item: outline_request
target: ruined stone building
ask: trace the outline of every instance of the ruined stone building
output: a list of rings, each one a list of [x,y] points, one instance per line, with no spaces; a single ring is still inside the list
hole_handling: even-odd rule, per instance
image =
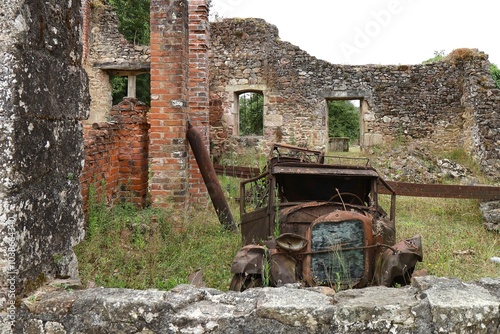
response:
[[[462,148],[474,156],[488,175],[498,178],[500,164],[498,149],[500,141],[498,107],[500,93],[490,76],[487,55],[475,50],[463,49],[454,51],[446,61],[425,65],[396,65],[388,66],[376,65],[354,66],[331,64],[311,56],[296,46],[281,40],[276,27],[260,19],[226,19],[211,25],[210,108],[211,130],[211,139],[215,141],[230,136],[238,136],[238,121],[237,98],[242,92],[259,91],[264,94],[264,142],[280,141],[311,147],[325,148],[328,141],[328,121],[327,100],[346,99],[360,101],[360,143],[363,148],[398,141],[417,141],[430,147],[445,149]]]
[[[8,0],[0,4],[0,247],[0,320],[2,332],[9,332],[14,318],[16,332],[36,333],[101,332],[113,329],[128,333],[191,330],[232,330],[235,320],[241,328],[254,327],[286,332],[303,332],[302,326],[313,326],[316,333],[330,332],[334,329],[350,330],[350,319],[331,316],[340,313],[329,296],[319,300],[314,292],[295,289],[290,294],[300,301],[310,297],[318,319],[308,318],[297,327],[301,312],[312,313],[310,308],[291,307],[298,312],[288,319],[269,319],[268,314],[290,314],[276,307],[276,300],[282,301],[278,288],[264,301],[259,294],[248,298],[249,315],[241,316],[237,300],[208,290],[162,292],[95,289],[49,293],[43,301],[37,300],[33,307],[19,306],[20,299],[53,278],[78,277],[77,261],[72,249],[84,236],[84,199],[91,183],[107,183],[100,193],[112,199],[127,198],[143,206],[149,200],[156,206],[174,205],[182,214],[191,204],[207,204],[206,190],[186,141],[186,130],[188,121],[199,129],[208,147],[211,140],[214,150],[222,150],[225,140],[238,137],[238,109],[235,102],[239,94],[250,91],[262,92],[264,96],[264,135],[259,140],[263,146],[272,141],[292,142],[313,147],[324,147],[327,140],[327,120],[326,103],[328,99],[357,99],[361,101],[361,146],[366,147],[393,140],[399,136],[449,147],[462,147],[473,155],[487,174],[498,178],[500,129],[497,105],[499,94],[489,75],[487,55],[469,50],[458,51],[449,61],[426,65],[373,66],[347,66],[330,64],[310,56],[299,48],[279,39],[276,27],[257,19],[230,20],[209,24],[207,2],[202,0],[151,0],[151,48],[131,46],[116,33],[116,17],[97,1],[50,0],[46,1]],[[414,296],[443,295],[423,279],[418,290],[393,290],[406,307],[403,328],[447,328],[459,332],[465,322],[449,322],[471,308],[482,316],[469,319],[475,329],[498,329],[498,297],[491,291],[498,291],[498,280],[465,287],[470,295],[477,297],[472,308],[460,304],[452,317],[443,320],[441,310],[450,308],[450,304],[432,299],[417,300]],[[151,110],[132,97],[112,107],[108,78],[110,74],[132,76],[149,70],[151,75]],[[445,296],[459,294],[465,289],[462,283],[447,280]],[[198,307],[205,307],[214,303],[214,313],[201,319]],[[382,324],[400,324],[401,314],[389,314]],[[401,305],[387,303],[387,309],[402,309]],[[366,322],[367,329],[380,324]]]
[[[114,46],[119,39],[112,10],[104,7],[93,10],[91,31],[89,65],[92,69],[90,78],[102,78],[91,92],[100,101],[109,101],[110,90],[105,88],[107,74],[127,66],[133,69],[146,70],[150,59],[162,61],[151,63],[152,79],[151,134],[152,174],[152,201],[160,201],[159,196],[185,197],[188,189],[180,185],[196,174],[196,168],[186,171],[189,154],[182,136],[184,124],[177,128],[163,127],[167,121],[159,110],[166,107],[158,102],[163,96],[153,91],[165,92],[167,77],[161,75],[167,68],[175,80],[180,80],[175,74],[187,73],[190,79],[180,84],[187,90],[169,96],[174,113],[182,118],[181,123],[191,119],[207,135],[213,155],[218,155],[248,138],[239,134],[238,96],[247,92],[261,92],[264,98],[263,135],[252,140],[264,151],[271,142],[282,142],[323,149],[328,145],[328,118],[327,101],[341,99],[360,100],[360,145],[364,149],[396,141],[417,142],[428,147],[447,149],[463,148],[477,160],[486,174],[498,179],[499,160],[498,145],[499,141],[497,104],[499,92],[490,76],[487,55],[476,50],[462,49],[454,51],[445,61],[424,65],[375,65],[355,66],[332,64],[309,55],[298,47],[281,40],[275,26],[260,19],[225,19],[219,22],[208,23],[203,2],[191,2],[189,25],[181,27],[185,43],[175,47],[169,46],[169,57],[178,52],[176,65],[165,65],[162,50],[154,50],[166,37],[164,32],[155,33],[155,14],[152,10],[151,49],[129,46],[124,49],[138,51],[127,60],[126,52]],[[153,161],[167,162],[156,143],[164,143],[165,131],[177,132],[170,148],[179,154],[167,158],[182,169],[166,177],[162,166]],[[90,118],[96,117],[102,121],[110,108],[108,103],[98,107],[96,102]],[[166,183],[175,184],[176,191],[162,189]],[[197,190],[190,189],[192,195],[204,192],[202,184]],[[101,98],[102,94],[108,94],[107,100]]]
[[[80,5],[55,0],[46,4],[29,4],[19,0],[5,5],[6,20],[2,20],[2,64],[1,135],[2,141],[0,203],[2,221],[15,223],[15,233],[22,233],[18,256],[20,278],[17,288],[21,290],[46,276],[62,275],[74,270],[71,247],[81,240],[84,226],[78,178],[80,174],[85,200],[90,183],[103,184],[108,198],[127,198],[139,204],[170,205],[183,209],[194,203],[207,204],[206,189],[188,146],[185,135],[188,120],[203,133],[207,147],[212,143],[212,151],[223,150],[227,139],[238,138],[238,110],[235,102],[239,94],[250,91],[262,92],[264,97],[263,136],[259,140],[262,146],[275,141],[324,148],[328,140],[326,101],[330,99],[359,99],[361,106],[361,146],[368,147],[403,138],[446,148],[461,147],[474,156],[486,174],[498,180],[499,160],[499,144],[498,91],[489,75],[489,63],[485,54],[472,50],[457,50],[448,60],[428,65],[360,66],[336,65],[314,58],[299,48],[279,39],[277,27],[258,19],[229,19],[209,24],[206,1],[151,1],[151,48],[129,45],[116,31],[116,16],[105,6],[95,6],[98,2],[85,1]],[[131,97],[118,106],[111,107],[108,77],[112,74],[132,76],[149,70],[151,74],[151,109]],[[50,250],[42,240],[53,240]],[[2,234],[9,232],[9,226],[4,225]],[[54,72],[67,74],[54,77]],[[8,256],[1,259],[6,266]],[[85,143],[80,139],[85,131]]]

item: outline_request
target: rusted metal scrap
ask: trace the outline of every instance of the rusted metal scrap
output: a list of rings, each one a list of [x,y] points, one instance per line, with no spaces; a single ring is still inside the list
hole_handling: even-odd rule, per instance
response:
[[[474,185],[475,186],[465,185],[453,185],[431,184],[421,184],[401,182],[387,181],[390,186],[397,194],[399,196],[430,197],[445,198],[468,198],[473,199],[496,200],[500,199],[500,187],[496,186]],[[389,192],[382,186],[380,193],[385,194]]]
[[[344,287],[362,287],[370,285],[404,285],[410,282],[416,263],[423,260],[421,236],[417,236],[395,243],[395,195],[425,197],[500,199],[500,187],[484,186],[440,185],[418,184],[384,181],[368,163],[344,163],[345,158],[332,159],[319,152],[291,146],[275,144],[271,151],[268,163],[264,171],[251,167],[215,166],[216,173],[243,178],[240,188],[240,209],[242,238],[245,245],[235,256],[231,270],[234,275],[230,289],[238,291],[262,285],[279,286],[288,283],[298,282],[308,286],[325,285],[338,289]],[[378,194],[387,194],[392,197],[388,214],[378,203]]]
[[[381,181],[379,184],[379,194],[391,194],[393,190],[397,196],[427,197],[446,198],[454,198],[496,200],[500,200],[500,187],[496,186],[478,185],[457,185],[427,184],[390,181],[386,181],[386,183],[391,189],[390,191]],[[224,175],[246,179],[251,178],[259,174],[260,170],[254,167],[238,166],[232,166],[214,165],[215,170],[218,175]]]

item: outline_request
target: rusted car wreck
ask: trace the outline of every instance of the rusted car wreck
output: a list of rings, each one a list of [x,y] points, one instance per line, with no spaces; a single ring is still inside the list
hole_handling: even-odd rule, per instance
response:
[[[258,286],[280,286],[290,283],[298,283],[308,286],[323,285],[338,289],[347,287],[358,288],[370,285],[404,285],[410,282],[416,263],[422,260],[422,248],[420,235],[395,244],[395,204],[396,194],[369,164],[368,159],[328,157],[321,152],[283,144],[275,144],[271,150],[266,169],[258,176],[242,181],[240,185],[240,212],[243,246],[234,258],[231,271],[234,275],[230,286],[231,290],[239,291]],[[220,221],[227,229],[236,231],[237,227],[224,197],[208,152],[204,146],[202,137],[195,127],[188,123],[187,136]],[[384,187],[391,195],[389,215],[379,204],[379,187]]]
[[[231,290],[239,291],[258,286],[280,286],[290,283],[300,283],[306,286],[326,285],[336,289],[351,287],[358,288],[373,285],[391,286],[408,284],[417,262],[422,260],[422,249],[420,236],[395,243],[395,194],[368,163],[368,159],[351,159],[327,157],[322,152],[286,145],[275,144],[272,148],[266,170],[256,177],[241,182],[240,191],[241,230],[244,247],[235,255],[231,270],[234,275],[230,286]],[[389,214],[379,205],[378,187],[386,187],[392,193]]]

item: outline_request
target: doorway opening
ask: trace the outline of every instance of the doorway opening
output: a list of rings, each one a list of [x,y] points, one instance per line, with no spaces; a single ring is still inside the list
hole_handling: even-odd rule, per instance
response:
[[[360,143],[360,116],[360,110],[361,100],[359,99],[352,100],[346,99],[332,99],[327,100],[328,114],[328,126],[329,148],[338,151],[348,151],[350,147],[357,147]],[[333,145],[331,143],[338,143],[339,146]]]

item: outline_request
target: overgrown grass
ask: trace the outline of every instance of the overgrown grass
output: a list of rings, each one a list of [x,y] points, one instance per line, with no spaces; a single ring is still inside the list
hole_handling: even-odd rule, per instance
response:
[[[500,267],[488,259],[494,256],[500,256],[500,241],[498,234],[486,230],[483,226],[482,216],[478,208],[479,204],[478,200],[404,197],[398,197],[396,209],[396,232],[398,241],[406,239],[418,234],[422,235],[424,257],[423,262],[418,264],[416,269],[426,269],[430,275],[460,278],[464,281],[476,280],[485,277],[500,277]],[[388,197],[384,199],[385,203],[389,201]]]
[[[193,212],[184,230],[178,232],[170,219],[171,212],[158,209],[146,209],[140,211],[129,205],[122,205],[111,208],[99,205],[92,209],[98,211],[92,215],[98,219],[93,222],[93,230],[75,250],[79,260],[79,269],[84,285],[93,280],[97,286],[131,288],[138,289],[155,288],[168,290],[182,283],[188,283],[188,276],[201,268],[206,286],[227,291],[231,279],[230,266],[234,256],[241,245],[241,236],[222,228],[213,210],[206,209]]]

